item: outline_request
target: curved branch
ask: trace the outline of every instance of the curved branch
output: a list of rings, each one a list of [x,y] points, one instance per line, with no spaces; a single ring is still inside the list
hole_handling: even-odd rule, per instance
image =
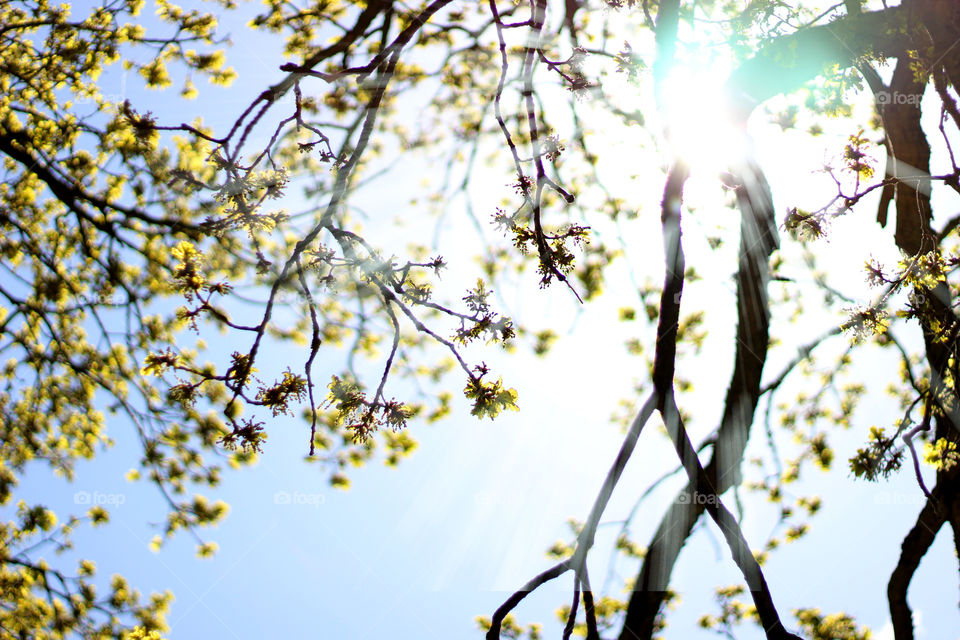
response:
[[[491,626],[485,636],[486,640],[499,640],[501,625],[506,617],[527,595],[547,582],[558,577],[571,568],[569,559],[561,562],[531,579],[496,610],[491,620]]]
[[[785,629],[780,619],[761,568],[750,548],[733,514],[725,507],[698,459],[683,424],[672,389],[663,400],[664,408],[661,412],[668,432],[696,490],[703,498],[706,510],[719,527],[752,595],[759,619],[769,640],[802,640]]]
[[[741,237],[737,278],[738,319],[735,363],[712,456],[706,467],[706,477],[719,495],[740,482],[740,466],[761,391],[760,384],[769,338],[769,320],[767,286],[769,278],[767,262],[771,253],[778,245],[772,198],[762,171],[754,163],[746,163],[739,171],[738,203],[741,211]],[[672,570],[686,541],[706,505],[684,499],[694,487],[688,486],[673,502],[660,523],[641,566],[634,591],[631,595],[621,638],[651,638],[656,618],[663,604]],[[667,305],[673,298],[664,298]]]
[[[661,297],[653,380],[657,405],[682,465],[696,491],[706,497],[705,508],[721,529],[734,560],[741,571],[753,597],[757,612],[768,639],[800,639],[784,629],[761,569],[732,514],[723,506],[713,480],[707,476],[690,441],[676,404],[673,386],[676,352],[677,328],[684,276],[684,257],[681,238],[681,209],[683,186],[687,176],[687,168],[677,162],[669,173],[662,202],[661,217],[665,250],[665,281]],[[745,184],[740,187],[744,232],[742,242],[747,244],[746,256],[761,252],[766,256],[778,245],[776,230],[770,218],[771,209],[769,189],[758,191],[756,181],[763,174],[758,170],[746,175]],[[742,305],[741,313],[767,321],[767,309]],[[759,281],[766,283],[763,275],[758,274]],[[759,390],[759,371],[755,385]]]
[[[895,640],[912,640],[914,636],[913,630],[912,611],[907,601],[907,592],[910,582],[922,559],[932,544],[945,519],[942,511],[938,506],[937,500],[943,488],[939,485],[933,489],[934,499],[928,500],[920,513],[914,526],[903,540],[900,557],[888,583],[887,594]]]

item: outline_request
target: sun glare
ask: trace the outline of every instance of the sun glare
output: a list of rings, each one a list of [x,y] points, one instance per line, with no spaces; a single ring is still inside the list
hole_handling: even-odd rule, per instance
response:
[[[746,140],[740,127],[732,122],[726,111],[722,88],[727,74],[716,68],[703,68],[677,67],[671,73],[664,85],[663,125],[668,146],[673,156],[684,160],[690,167],[692,174],[698,174],[702,178],[713,178],[726,170],[744,154]]]

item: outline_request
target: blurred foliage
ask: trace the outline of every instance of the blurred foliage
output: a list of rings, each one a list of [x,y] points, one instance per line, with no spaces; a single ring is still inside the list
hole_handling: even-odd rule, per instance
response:
[[[72,481],[78,461],[92,459],[119,434],[143,452],[127,479],[152,482],[167,507],[152,549],[182,531],[194,538],[201,558],[217,551],[200,533],[225,518],[228,506],[201,493],[218,487],[224,469],[255,464],[275,421],[297,416],[304,421],[304,453],[333,487],[347,489],[353,469],[375,459],[394,467],[418,447],[413,424],[449,416],[459,393],[477,418],[492,418],[523,405],[516,388],[486,365],[523,347],[550,358],[564,331],[548,318],[512,318],[504,293],[534,284],[579,304],[616,296],[616,327],[638,372],[637,393],[650,381],[661,292],[645,238],[647,187],[662,180],[666,142],[647,118],[653,110],[653,15],[662,3],[625,1],[456,3],[330,0],[249,4],[212,0],[185,9],[166,0],[120,0],[56,5],[45,0],[0,0],[0,269],[0,502],[13,515],[0,526],[0,628],[4,637],[159,638],[172,595],[143,596],[120,575],[98,580],[93,559],[68,570],[41,555],[69,550],[75,528],[109,523],[106,505],[61,517],[45,506],[17,499],[22,478],[45,469]],[[899,470],[907,454],[942,479],[957,471],[957,435],[936,428],[957,407],[957,219],[925,232],[926,250],[892,264],[868,263],[865,276],[879,295],[846,295],[816,265],[817,244],[871,192],[888,192],[881,103],[870,123],[855,122],[850,102],[887,56],[879,48],[899,31],[893,27],[846,40],[853,58],[821,65],[803,90],[769,113],[784,131],[821,135],[840,118],[847,128],[823,170],[837,185],[820,210],[789,206],[781,226],[796,240],[775,257],[775,315],[784,321],[773,343],[789,362],[762,389],[767,452],[752,459],[742,489],[763,495],[780,513],[758,559],[808,534],[822,500],[794,488],[809,469],[831,470],[841,454],[831,445],[839,430],[856,428],[864,444],[847,462],[854,476],[875,482]],[[678,2],[680,22],[705,31],[731,62],[803,67],[794,44],[864,3],[838,4],[824,14],[813,2]],[[901,362],[887,389],[904,413],[888,425],[858,425],[856,409],[869,392],[854,358],[870,347],[894,352]],[[280,41],[286,60],[262,87],[231,66],[231,46],[221,22],[240,25],[236,41]],[[684,307],[677,329],[679,362],[699,363],[716,327],[714,309]],[[194,116],[191,100],[236,82],[256,96],[226,124]],[[913,81],[933,84],[954,125],[960,120],[934,45],[909,50]],[[866,638],[851,618],[802,608],[794,617],[810,638]],[[701,617],[701,626],[724,631],[756,617],[737,586],[717,591],[718,613]],[[813,305],[833,315],[839,328],[805,346],[783,345]],[[630,599],[601,595],[593,605],[601,629],[617,630]],[[389,183],[390,169],[408,160],[432,167],[420,186]],[[696,215],[710,252],[721,255],[730,243],[724,225]],[[624,563],[643,562],[647,549],[629,537],[626,522],[613,548]],[[468,222],[448,246],[431,246],[448,215]],[[501,635],[536,640],[543,628],[506,618]],[[675,378],[681,407],[701,378],[692,364]],[[122,96],[105,93],[106,80],[128,72],[138,85]],[[701,64],[705,48],[690,40],[677,48],[681,64]],[[917,327],[928,342],[926,353],[913,352],[899,336]],[[615,412],[613,422],[628,426],[637,397],[630,395]],[[606,154],[618,137],[638,142],[628,158]],[[691,287],[717,285],[724,276],[686,272]],[[812,353],[828,343],[841,346],[826,366]],[[575,541],[550,548],[555,561],[574,555]],[[674,592],[667,592],[655,629],[663,630]],[[956,165],[934,185],[958,188]],[[365,210],[376,188],[386,194],[379,211]],[[475,210],[478,190],[495,196]],[[268,354],[297,353],[295,364]]]

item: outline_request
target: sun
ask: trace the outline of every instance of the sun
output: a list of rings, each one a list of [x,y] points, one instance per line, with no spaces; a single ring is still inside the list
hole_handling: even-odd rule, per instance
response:
[[[672,158],[682,160],[689,166],[692,174],[697,174],[699,178],[711,179],[728,170],[743,158],[747,149],[747,139],[741,124],[734,123],[727,110],[723,87],[726,74],[719,64],[702,67],[676,66],[665,80],[663,89],[662,120],[666,145]]]

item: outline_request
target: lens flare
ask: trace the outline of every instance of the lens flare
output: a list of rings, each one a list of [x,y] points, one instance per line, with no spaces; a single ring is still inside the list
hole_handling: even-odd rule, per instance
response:
[[[667,144],[673,156],[687,163],[692,173],[715,176],[727,170],[741,159],[746,150],[746,138],[742,125],[733,122],[728,113],[723,90],[723,82],[726,76],[717,69],[693,69],[689,67],[678,67],[673,69],[664,84],[663,122]]]

